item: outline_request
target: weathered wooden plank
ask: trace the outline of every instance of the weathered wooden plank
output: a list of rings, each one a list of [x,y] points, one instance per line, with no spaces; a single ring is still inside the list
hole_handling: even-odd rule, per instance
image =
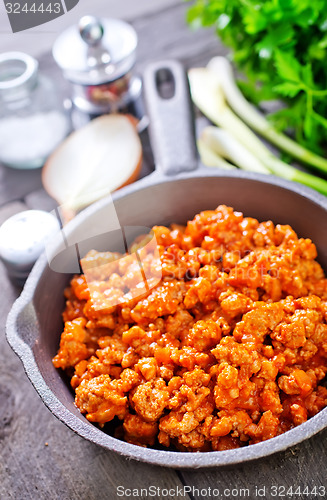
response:
[[[19,170],[6,167],[0,164],[0,207],[7,203],[16,200],[21,200],[26,195],[32,191],[39,189],[41,186],[41,173],[40,169],[32,170]]]
[[[10,217],[22,211],[26,210],[26,208],[27,208],[25,204],[21,202],[12,202],[0,208],[0,225],[4,222]]]
[[[37,190],[30,193],[23,199],[25,203],[29,209],[40,210],[50,211],[54,210],[57,206],[56,201],[48,195],[46,191],[42,187],[42,189]]]
[[[136,71],[142,72],[146,64],[151,61],[156,61],[167,58],[175,58],[181,60],[187,67],[196,66],[202,66],[208,62],[212,56],[226,54],[226,49],[222,46],[214,32],[214,29],[203,29],[193,30],[186,26],[186,10],[188,6],[183,1],[175,5],[167,7],[159,11],[148,13],[132,20],[131,23],[137,31],[139,42],[137,52],[137,56]],[[50,52],[48,52],[39,57],[40,67],[43,71],[55,78],[56,84],[60,91],[64,95],[69,95],[69,85],[64,80],[59,69],[56,65]]]
[[[127,460],[115,454],[106,451],[84,440],[73,433],[51,415],[41,402],[25,375],[20,362],[11,351],[4,338],[4,321],[14,299],[19,293],[8,281],[3,268],[0,265],[0,278],[5,295],[0,307],[1,326],[0,349],[0,500],[10,498],[19,499],[77,499],[98,500],[116,498],[116,489],[120,484],[126,488],[145,488],[151,485],[161,488],[171,488],[182,487],[182,483],[175,472]],[[9,200],[25,198],[27,207],[50,210],[54,203],[40,187],[39,176],[33,172],[19,173],[6,169],[0,192],[0,203],[5,203]],[[144,161],[142,175],[146,175],[152,170],[153,162],[145,133],[142,139],[144,144]],[[61,74],[47,54],[42,62],[45,71],[60,81]],[[3,220],[14,212],[26,207],[21,203],[14,203],[9,206],[5,206],[0,213]],[[61,90],[63,94],[68,91],[65,82],[61,80]],[[18,177],[22,179],[16,187]],[[155,498],[164,498],[160,494]]]
[[[194,31],[186,26],[186,14],[187,4],[182,3],[169,8],[163,9],[160,13],[144,15],[132,22],[139,36],[138,57],[138,68],[143,69],[145,64],[152,60],[156,61],[166,58],[175,58],[181,60],[187,67],[196,66],[201,66],[207,63],[211,57],[220,54],[225,54],[226,50],[219,42],[215,34],[213,29],[201,29]]]
[[[137,71],[142,72],[146,64],[152,60],[163,59],[167,57],[180,59],[188,67],[195,65],[202,65],[215,55],[226,52],[218,42],[213,30],[199,30],[194,32],[186,27],[185,20],[186,5],[182,2],[159,11],[156,11],[136,19],[133,23],[139,35],[139,41]],[[40,170],[30,171],[22,171],[8,168],[0,164],[0,206],[11,201],[23,199],[27,194],[42,188]],[[46,53],[40,59],[40,66],[42,70],[55,80],[62,96],[69,96],[69,85],[64,80],[50,53]],[[145,169],[144,173],[148,173],[149,169]]]
[[[327,450],[326,446],[327,432],[326,430],[313,438],[284,452],[276,454],[271,457],[254,462],[234,467],[228,470],[187,471],[183,471],[182,475],[186,483],[194,486],[194,490],[190,494],[197,500],[203,498],[200,490],[210,488],[219,490],[222,498],[247,498],[252,499],[261,497],[269,500],[282,497],[303,499],[314,498],[327,498],[327,477],[326,472]],[[293,491],[292,495],[287,495],[287,491]],[[309,494],[304,493],[307,486]],[[297,487],[299,494],[294,493]],[[316,495],[312,493],[316,487]],[[258,489],[262,494],[258,495]]]
[[[255,486],[267,488],[263,498],[272,498],[272,486],[303,486],[326,485],[325,467],[327,454],[324,444],[327,437],[327,431],[291,450],[257,462],[235,467],[229,470],[184,471],[178,476],[172,471],[137,463],[108,452],[78,437],[56,420],[43,405],[25,375],[20,362],[11,351],[4,338],[4,322],[11,305],[19,291],[10,284],[0,264],[0,278],[3,292],[0,307],[0,499],[77,499],[98,500],[116,498],[116,487],[121,484],[127,488],[145,488],[151,485],[169,488],[183,485],[177,477],[182,477],[183,483],[199,489],[218,488],[222,493],[227,488],[251,488],[248,498],[255,498]],[[184,22],[186,5],[180,4],[134,19],[134,25],[139,35],[138,70],[142,70],[148,61],[174,57],[181,59],[187,66],[204,65],[213,55],[225,53],[211,30],[201,30],[194,33],[187,29]],[[24,197],[29,208],[46,208],[50,202],[44,191],[37,191],[41,185],[38,172],[18,173],[0,168],[0,204]],[[41,61],[42,68],[55,79],[64,94],[69,91],[50,55],[46,54]],[[26,205],[14,202],[0,210],[0,222]],[[145,150],[145,164],[143,175],[151,171],[152,159],[148,146]],[[194,491],[193,498],[203,498],[203,493]],[[246,498],[240,492],[232,498]],[[296,498],[311,498],[306,495],[296,495]]]
[[[141,0],[124,0],[120,2],[116,0],[92,0],[92,2],[80,1],[73,10],[67,14],[39,27],[12,35],[10,28],[9,21],[5,13],[5,6],[0,1],[0,43],[1,51],[23,51],[37,57],[37,56],[46,51],[50,50],[58,34],[68,27],[72,24],[77,22],[84,15],[92,14],[101,17],[115,17],[128,20],[147,13],[158,11],[164,6],[175,4],[183,0]]]
[[[0,500],[11,498],[18,500],[36,499],[71,500],[107,500],[116,497],[116,488],[121,485],[125,488],[146,488],[152,485],[158,488],[170,488],[183,487],[175,471],[151,466],[130,461],[90,443],[76,435],[56,419],[44,406],[24,373],[21,363],[11,350],[5,339],[4,321],[14,300],[20,291],[10,284],[2,266],[0,264],[0,281],[5,292],[1,296],[0,309],[1,326],[0,333]],[[179,495],[175,498],[188,498]],[[144,494],[139,498],[147,498]]]
[[[146,488],[152,485],[158,488],[174,488],[183,486],[175,472],[129,461],[113,453],[108,452],[76,435],[51,415],[42,403],[26,376],[20,361],[11,350],[5,339],[5,319],[15,298],[19,295],[20,291],[9,282],[3,266],[0,263],[0,280],[3,291],[0,304],[0,316],[1,320],[0,331],[0,500],[6,500],[11,498],[15,500],[36,499],[72,500],[76,499],[97,500],[116,498],[116,488],[121,485],[125,488]],[[0,223],[8,217],[26,208],[23,203],[13,203],[0,209]],[[186,498],[179,495],[175,498]]]

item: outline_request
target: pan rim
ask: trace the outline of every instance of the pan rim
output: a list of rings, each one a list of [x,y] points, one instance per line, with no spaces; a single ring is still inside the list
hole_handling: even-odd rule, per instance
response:
[[[71,412],[57,397],[47,385],[37,365],[30,347],[20,338],[16,326],[18,317],[27,306],[32,302],[39,280],[47,266],[47,259],[43,254],[37,262],[25,285],[21,295],[15,302],[8,316],[6,328],[7,341],[22,361],[26,374],[44,403],[55,416],[73,431],[84,438],[109,450],[114,451],[121,455],[151,464],[180,469],[193,469],[215,467],[231,466],[267,457],[275,453],[283,451],[315,435],[327,427],[327,407],[306,422],[295,428],[269,440],[233,450],[204,452],[185,452],[158,450],[140,447],[117,439],[107,434],[88,422],[84,416],[79,417]],[[215,178],[219,177],[235,179],[243,179],[271,185],[287,190],[309,200],[327,212],[327,198],[304,186],[268,175],[261,175],[245,172],[228,172],[206,169],[170,177],[159,176],[157,172],[143,179],[116,192],[111,196],[114,202],[130,195],[137,191],[160,185],[161,183],[187,179],[209,177]],[[88,218],[102,208],[111,200],[107,197],[97,202],[84,210],[66,226],[67,231],[71,232]]]

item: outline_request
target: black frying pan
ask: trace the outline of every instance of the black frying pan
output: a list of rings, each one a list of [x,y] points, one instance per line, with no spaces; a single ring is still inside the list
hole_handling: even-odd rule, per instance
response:
[[[290,224],[300,236],[311,238],[317,245],[321,264],[327,270],[327,199],[304,186],[269,176],[239,172],[228,172],[206,168],[198,164],[193,129],[193,122],[186,76],[181,66],[175,62],[168,61],[150,66],[145,75],[145,92],[150,121],[150,134],[156,162],[156,171],[146,178],[120,190],[113,195],[114,206],[121,226],[129,227],[142,226],[150,227],[156,224],[183,223],[201,210],[214,208],[220,204],[227,204],[249,216],[282,224]],[[32,271],[21,296],[15,303],[8,318],[7,327],[8,342],[21,359],[28,376],[40,396],[52,413],[79,435],[110,450],[144,462],[178,468],[193,468],[229,465],[260,458],[294,445],[315,434],[327,426],[327,409],[293,430],[267,441],[235,450],[201,453],[185,453],[142,448],[119,440],[105,433],[89,422],[74,406],[74,396],[59,371],[54,368],[51,361],[57,350],[62,329],[61,313],[64,306],[63,291],[70,278],[70,274],[58,273],[49,267],[46,256],[42,256]],[[65,229],[66,243],[71,246],[61,254],[69,272],[75,265],[74,243],[79,242],[80,253],[85,253],[94,246],[97,250],[114,249],[119,239],[110,223],[113,217],[107,217],[113,202],[107,197],[80,213]],[[53,246],[62,252],[62,242],[59,237]]]

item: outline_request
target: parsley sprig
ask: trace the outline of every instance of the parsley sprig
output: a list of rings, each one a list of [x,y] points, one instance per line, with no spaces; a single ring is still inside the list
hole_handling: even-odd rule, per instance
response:
[[[194,26],[215,26],[218,33],[224,44],[232,48],[234,61],[247,77],[246,81],[239,82],[242,90],[251,101],[257,104],[262,100],[282,99],[286,105],[268,117],[276,129],[293,133],[297,141],[307,148],[321,154],[327,142],[327,0],[189,0],[193,3],[188,12],[188,21]]]

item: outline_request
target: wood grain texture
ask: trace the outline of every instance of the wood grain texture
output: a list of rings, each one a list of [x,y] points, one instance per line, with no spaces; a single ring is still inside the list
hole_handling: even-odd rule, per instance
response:
[[[161,10],[152,11],[131,21],[139,35],[138,60],[135,70],[141,74],[148,62],[168,58],[178,58],[188,67],[206,64],[211,57],[218,54],[222,54],[226,52],[218,42],[213,30],[199,30],[195,32],[189,29],[185,24],[186,6],[183,2],[170,4]],[[22,199],[30,193],[39,190],[42,186],[40,169],[33,171],[20,171],[0,165],[0,206],[12,201]],[[50,52],[48,52],[39,57],[41,71],[49,76],[55,81],[59,92],[63,98],[69,96],[70,86],[64,79],[60,70],[56,65]],[[145,159],[141,176],[147,175],[153,168],[153,162],[145,133],[142,141],[145,145]]]
[[[0,500],[50,499],[71,500],[75,499],[90,500],[106,500],[117,497],[116,489],[120,484],[127,488],[146,488],[152,485],[158,488],[171,488],[182,487],[182,483],[175,471],[134,462],[104,450],[88,442],[76,435],[56,419],[44,406],[24,373],[21,363],[6,343],[4,330],[5,320],[12,304],[20,291],[8,281],[4,268],[0,264],[0,277],[2,289],[6,291],[0,307],[1,328],[0,337]],[[0,166],[0,223],[14,213],[29,208],[51,210],[55,204],[41,188],[40,171],[20,172]],[[48,53],[41,60],[41,68],[59,84],[63,96],[68,94],[68,87]],[[143,133],[144,157],[142,176],[150,173],[153,168],[153,161],[147,135]],[[152,19],[160,27],[160,15],[153,14],[141,28],[140,35],[145,40]],[[142,61],[147,61],[148,45],[143,42],[144,54],[139,56]],[[177,495],[177,499],[190,497]],[[145,493],[139,498],[146,498]],[[164,498],[159,494],[156,498]],[[14,201],[24,199],[24,202]]]
[[[326,465],[327,457],[326,441],[327,437],[327,430],[318,435],[284,452],[276,454],[268,458],[227,469],[218,470],[210,469],[206,471],[186,471],[182,473],[185,483],[194,485],[199,490],[211,487],[211,489],[218,488],[223,496],[227,498],[228,494],[224,494],[224,490],[234,490],[239,492],[232,498],[259,498],[256,494],[256,487],[265,492],[263,498],[269,500],[282,497],[303,499],[318,498],[327,498],[323,495],[303,494],[307,485],[310,493],[314,487],[327,489]],[[287,496],[286,492],[291,487],[294,492],[298,486],[302,494]],[[202,497],[194,490],[192,496],[197,500]],[[279,491],[285,495],[276,495],[275,487],[280,487]],[[249,490],[249,495],[243,490]]]
[[[201,29],[194,31],[186,26],[186,5],[177,5],[163,9],[160,13],[143,16],[132,22],[139,36],[138,59],[138,68],[143,69],[145,63],[151,61],[156,61],[166,58],[174,58],[178,59],[184,63],[186,67],[197,66],[202,66],[208,62],[213,56],[226,54],[226,49],[222,47],[214,33],[214,29]]]
[[[15,200],[21,200],[30,192],[38,189],[42,187],[40,169],[24,171],[25,170],[18,170],[0,165],[0,206]]]
[[[26,206],[23,202],[17,201],[19,202],[14,202],[6,204],[6,205],[1,208],[0,209],[0,225],[4,222],[10,217],[24,210],[26,210]]]
[[[221,496],[215,498],[229,498],[223,494],[225,489],[249,488],[250,496],[245,496],[240,492],[231,498],[246,498],[255,499],[255,487],[266,487],[264,498],[279,498],[271,494],[271,486],[327,486],[326,468],[327,450],[325,446],[327,431],[288,451],[263,460],[226,470],[189,471],[177,472],[127,460],[113,453],[108,452],[80,438],[58,421],[44,406],[26,377],[20,362],[6,343],[4,332],[5,319],[14,300],[20,291],[11,284],[0,264],[0,274],[2,297],[0,304],[0,499],[33,500],[45,499],[64,500],[109,500],[117,498],[116,487],[122,484],[126,488],[145,488],[151,485],[163,488],[175,488],[184,484],[196,488],[189,496],[177,496],[173,498],[203,498],[203,494],[195,490],[220,488]],[[188,66],[205,64],[213,55],[224,53],[213,32],[205,29],[193,34],[184,24],[186,5],[178,4],[159,10],[152,9],[151,13],[134,18],[133,23],[139,35],[138,68],[141,72],[148,61],[169,58],[179,58]],[[0,223],[14,213],[27,207],[51,210],[53,202],[41,188],[39,172],[18,173],[0,167]],[[54,78],[64,94],[69,90],[48,52],[41,58],[41,68]],[[145,160],[142,175],[149,173],[154,166],[147,138],[145,133],[143,139]],[[295,495],[297,499],[320,498],[308,495]],[[148,498],[143,494],[139,498]],[[165,497],[157,495],[158,499]]]
[[[116,488],[121,485],[127,488],[146,488],[152,485],[160,489],[182,487],[182,483],[174,471],[131,461],[99,447],[79,437],[55,418],[45,407],[25,375],[21,362],[11,350],[5,339],[5,321],[12,304],[21,291],[9,282],[4,267],[0,264],[1,299],[0,304],[0,478],[0,500],[37,500],[41,499],[54,500],[108,500],[116,498]],[[0,209],[0,221],[26,208],[22,203],[14,203]],[[179,495],[175,498],[189,498]],[[146,498],[145,494],[139,498]]]
[[[12,34],[8,18],[5,11],[4,3],[0,1],[0,43],[1,51],[23,51],[37,57],[42,53],[50,50],[58,34],[71,25],[76,24],[82,16],[91,14],[101,17],[111,17],[129,20],[141,15],[147,14],[151,12],[156,12],[162,8],[182,2],[184,0],[119,0],[79,0],[77,6],[65,15],[54,20],[52,22],[23,32]]]
[[[26,204],[29,209],[50,211],[54,210],[57,206],[56,201],[48,195],[46,191],[42,188],[38,190],[33,191],[26,196],[24,200]]]

